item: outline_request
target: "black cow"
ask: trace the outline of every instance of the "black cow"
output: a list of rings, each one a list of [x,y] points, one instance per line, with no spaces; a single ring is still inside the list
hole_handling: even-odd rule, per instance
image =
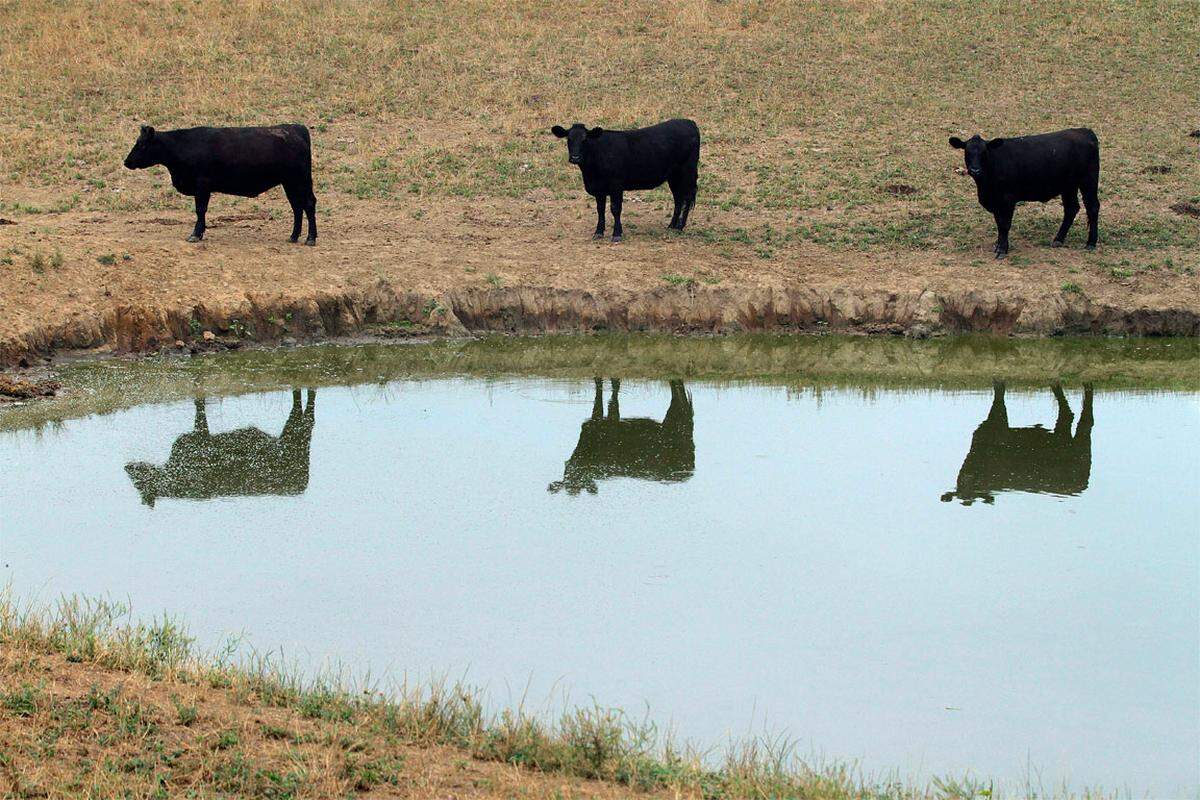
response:
[[[695,460],[692,401],[681,381],[670,381],[671,401],[662,423],[646,418],[621,419],[619,407],[620,380],[612,378],[607,417],[603,410],[603,379],[596,378],[592,417],[582,424],[578,444],[565,465],[563,480],[549,483],[548,492],[557,493],[565,487],[570,495],[577,495],[582,489],[593,495],[598,492],[597,480],[615,477],[627,477],[664,482],[683,482],[694,474]]]
[[[605,200],[610,197],[614,222],[612,240],[615,244],[622,239],[621,212],[624,191],[653,189],[667,181],[674,199],[674,210],[668,228],[683,231],[696,197],[700,136],[696,123],[686,119],[673,119],[650,127],[620,131],[608,131],[598,127],[589,129],[577,122],[569,130],[555,124],[551,130],[555,136],[567,139],[569,162],[580,166],[586,191],[596,199],[598,220],[594,238],[602,238],[605,231]]]
[[[949,503],[956,495],[966,506],[981,498],[986,503],[994,503],[994,493],[1008,491],[1077,495],[1088,487],[1091,464],[1091,434],[1093,426],[1093,388],[1085,383],[1081,418],[1072,437],[1071,426],[1074,416],[1059,384],[1052,388],[1059,409],[1054,430],[1047,430],[1040,425],[1024,428],[1009,428],[1002,382],[996,382],[990,413],[974,432],[969,452],[960,470],[955,491],[942,495],[941,500]]]
[[[1008,235],[1016,203],[1028,201],[1046,202],[1058,196],[1062,197],[1064,217],[1051,246],[1064,246],[1066,236],[1079,209],[1078,193],[1082,195],[1089,226],[1087,249],[1094,249],[1097,241],[1099,208],[1098,187],[1100,164],[1099,144],[1096,134],[1086,127],[1046,134],[986,140],[976,135],[965,142],[957,137],[949,137],[951,147],[964,150],[966,169],[976,183],[979,203],[994,216],[998,231],[995,253],[997,258],[1003,258],[1009,250]]]
[[[296,389],[293,394],[291,411],[279,436],[274,437],[257,428],[249,427],[214,435],[209,432],[203,398],[196,398],[194,430],[178,437],[165,464],[158,466],[142,462],[127,463],[125,469],[145,504],[152,508],[159,497],[208,499],[229,496],[268,495],[298,495],[305,491],[309,482],[310,445],[315,419],[315,391],[307,391],[307,408],[303,406],[300,390]]]
[[[151,126],[142,126],[140,136],[124,162],[125,168],[140,169],[162,164],[168,169],[174,189],[185,195],[194,196],[197,220],[188,242],[201,241],[206,228],[205,217],[211,193],[255,197],[281,184],[293,210],[294,222],[290,240],[296,243],[301,231],[302,214],[307,213],[308,227],[307,245],[315,245],[317,236],[315,217],[316,200],[313,191],[310,133],[305,126],[293,124],[265,127],[239,127],[225,128],[203,127],[157,132]]]

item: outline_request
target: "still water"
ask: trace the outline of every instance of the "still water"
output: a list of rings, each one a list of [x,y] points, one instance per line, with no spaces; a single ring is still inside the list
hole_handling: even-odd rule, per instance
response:
[[[139,612],[179,614],[204,644],[241,632],[259,649],[278,649],[312,669],[329,662],[398,679],[446,675],[484,686],[497,704],[600,703],[648,714],[690,740],[712,744],[765,731],[793,736],[805,754],[859,762],[865,774],[913,779],[968,772],[1014,786],[1101,787],[1142,796],[1196,796],[1200,789],[1200,409],[1197,393],[990,385],[941,389],[851,385],[814,387],[674,380],[448,376],[174,399],[0,433],[0,579],[26,600],[76,593],[129,599]]]

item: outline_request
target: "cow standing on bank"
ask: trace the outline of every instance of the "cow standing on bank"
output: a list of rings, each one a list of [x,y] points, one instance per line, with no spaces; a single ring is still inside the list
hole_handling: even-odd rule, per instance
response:
[[[1046,202],[1061,195],[1064,212],[1063,221],[1051,246],[1064,246],[1067,234],[1080,207],[1078,195],[1082,196],[1088,219],[1087,249],[1094,249],[1097,244],[1099,207],[1098,192],[1099,170],[1099,147],[1097,135],[1088,128],[1076,128],[1046,134],[986,140],[976,135],[965,141],[957,137],[949,137],[951,147],[964,150],[966,170],[976,183],[979,203],[994,216],[998,231],[995,252],[997,258],[1003,258],[1009,251],[1008,236],[1016,203],[1029,201]]]
[[[281,184],[293,209],[294,221],[290,241],[296,242],[300,235],[303,215],[307,214],[309,230],[305,245],[315,245],[317,236],[312,175],[311,138],[308,130],[304,125],[291,124],[267,127],[239,127],[225,128],[201,127],[160,132],[149,126],[142,126],[139,137],[124,163],[126,168],[137,170],[161,164],[168,169],[174,189],[195,198],[196,223],[188,242],[199,242],[207,229],[205,217],[211,195],[216,193],[255,197]]]
[[[611,200],[613,220],[612,242],[616,243],[622,240],[621,211],[624,191],[653,189],[667,182],[674,198],[674,210],[668,228],[683,231],[696,196],[700,145],[700,133],[695,122],[685,119],[673,119],[650,127],[619,131],[609,131],[599,127],[589,129],[577,122],[567,129],[555,124],[551,130],[554,135],[567,140],[569,162],[580,167],[586,192],[595,198],[598,220],[593,238],[603,238],[605,231],[605,199]]]

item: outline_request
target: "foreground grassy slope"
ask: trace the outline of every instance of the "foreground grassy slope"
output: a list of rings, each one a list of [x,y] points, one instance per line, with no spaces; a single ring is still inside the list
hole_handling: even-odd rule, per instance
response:
[[[166,618],[147,624],[131,622],[127,609],[110,603],[65,599],[53,608],[30,609],[0,592],[0,790],[8,797],[312,797],[511,798],[638,797],[737,798],[800,797],[816,800],[969,800],[994,796],[986,782],[935,778],[928,786],[865,781],[852,766],[808,767],[783,739],[734,745],[721,766],[706,765],[699,754],[665,744],[653,726],[600,707],[568,710],[555,724],[519,711],[486,713],[478,693],[461,686],[406,687],[387,697],[374,689],[325,681],[303,683],[265,659],[240,667],[198,653],[184,630]]]
[[[1200,245],[1200,223],[1170,207],[1200,202],[1200,163],[1190,131],[1200,127],[1200,16],[1191,0],[1135,4],[1094,0],[1024,4],[1018,14],[1005,2],[816,3],[681,0],[625,3],[325,2],[16,2],[0,3],[0,209],[13,216],[63,208],[118,212],[187,207],[161,173],[128,173],[120,165],[141,121],[161,127],[302,120],[313,126],[321,209],[335,212],[351,199],[371,199],[418,217],[428,196],[582,198],[580,180],[547,127],[576,120],[617,129],[682,114],[698,119],[705,136],[694,238],[769,258],[801,241],[843,250],[982,250],[994,234],[945,139],[951,133],[1017,134],[1089,124],[1103,142],[1101,260],[1106,270],[1195,269],[1188,253]],[[1013,235],[1018,257],[1052,238],[1059,212],[1054,205],[1019,210]]]

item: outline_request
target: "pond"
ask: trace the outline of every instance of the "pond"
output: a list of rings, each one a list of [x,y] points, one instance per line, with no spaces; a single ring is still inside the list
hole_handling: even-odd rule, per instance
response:
[[[71,397],[0,412],[0,577],[23,599],[53,600],[60,592],[127,599],[145,615],[170,612],[212,647],[234,633],[314,670],[328,663],[397,679],[449,675],[484,687],[499,706],[601,703],[667,723],[679,737],[714,745],[764,732],[789,734],[813,758],[857,761],[865,774],[914,779],[967,772],[1016,787],[1102,787],[1141,796],[1195,796],[1200,789],[1200,404],[1195,343],[921,343],[857,340],[628,340],[578,344],[551,341],[307,348],[173,360],[87,362],[64,370]]]

